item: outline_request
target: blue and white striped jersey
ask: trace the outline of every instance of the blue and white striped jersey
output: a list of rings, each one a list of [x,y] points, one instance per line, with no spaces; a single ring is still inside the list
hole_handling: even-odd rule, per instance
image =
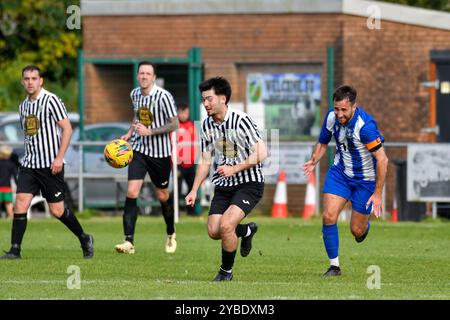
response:
[[[337,120],[333,109],[326,116],[321,131],[319,139],[319,143],[324,144],[328,144],[334,135],[336,142],[336,152],[333,165],[346,174],[350,178],[358,180],[376,181],[376,160],[371,153],[381,147],[384,139],[379,132],[375,120],[367,113],[357,106],[353,117],[346,126],[341,125]]]

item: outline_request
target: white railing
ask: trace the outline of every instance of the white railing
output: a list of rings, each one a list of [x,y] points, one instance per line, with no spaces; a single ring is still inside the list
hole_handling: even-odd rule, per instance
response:
[[[112,179],[116,182],[120,182],[127,181],[127,174],[103,174],[89,173],[85,172],[84,154],[83,147],[90,146],[104,146],[110,141],[81,141],[72,144],[79,147],[78,150],[78,160],[80,165],[78,167],[78,173],[66,173],[65,177],[69,179],[77,179],[78,183],[78,210],[83,211],[85,206],[84,199],[84,179]],[[175,221],[179,222],[179,207],[178,190],[177,153],[177,147],[190,144],[189,142],[181,143],[177,146],[173,137],[173,140],[174,149],[172,153],[173,169],[172,175],[173,183]],[[320,213],[320,169],[317,165],[315,169],[316,209],[316,214]],[[280,146],[293,145],[307,147],[313,147],[317,142],[279,142]],[[405,148],[411,143],[416,143],[414,142],[388,142],[383,145],[388,149],[393,147],[400,148]],[[12,147],[23,146],[23,143],[10,143],[2,141],[1,144],[6,144],[12,146]],[[433,217],[436,217],[436,203],[433,203]],[[385,206],[383,206],[382,218],[385,218]],[[335,148],[335,143],[330,143],[329,147]],[[383,189],[383,203],[385,203],[385,193]],[[199,147],[200,143],[195,141],[195,146]],[[302,167],[297,170],[302,171]]]

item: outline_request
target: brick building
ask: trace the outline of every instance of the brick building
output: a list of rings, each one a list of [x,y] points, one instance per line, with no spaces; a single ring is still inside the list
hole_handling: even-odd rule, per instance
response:
[[[84,118],[86,123],[102,121],[126,121],[130,120],[129,92],[133,86],[136,63],[141,59],[154,59],[161,64],[159,75],[163,74],[164,85],[174,93],[176,100],[195,102],[196,88],[191,84],[190,73],[192,47],[201,49],[200,65],[203,79],[220,74],[231,81],[233,92],[232,103],[240,103],[247,112],[247,87],[248,75],[254,73],[320,73],[320,124],[329,107],[330,95],[334,87],[345,83],[354,85],[358,90],[358,103],[377,119],[381,131],[388,142],[435,141],[450,141],[449,124],[450,112],[441,105],[450,96],[438,87],[429,88],[430,80],[440,79],[442,84],[450,78],[450,14],[374,1],[346,0],[290,1],[284,0],[233,1],[171,0],[133,1],[81,0],[83,37]],[[288,185],[289,210],[291,215],[298,216],[303,206],[305,184]],[[391,209],[395,167],[391,161],[389,169],[386,193],[387,210]],[[262,206],[270,210],[275,186],[268,184]],[[388,155],[391,159],[405,156],[405,149],[388,148]],[[440,125],[440,134],[423,132],[425,128],[431,128]],[[322,160],[321,173],[322,182],[327,168],[327,162]]]

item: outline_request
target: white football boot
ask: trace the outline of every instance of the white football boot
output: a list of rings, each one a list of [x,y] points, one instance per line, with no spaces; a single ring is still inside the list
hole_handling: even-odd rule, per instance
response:
[[[120,253],[133,254],[135,253],[135,249],[134,246],[131,242],[127,241],[124,242],[124,243],[116,245],[115,248],[116,251]]]
[[[165,248],[165,252],[168,253],[174,253],[176,250],[177,245],[176,238],[176,233],[171,234],[173,235],[167,235],[167,238]]]

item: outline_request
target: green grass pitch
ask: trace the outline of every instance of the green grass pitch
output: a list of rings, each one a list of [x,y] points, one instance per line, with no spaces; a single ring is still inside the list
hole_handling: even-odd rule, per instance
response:
[[[228,283],[217,283],[211,282],[220,267],[220,242],[209,239],[206,230],[206,217],[194,218],[182,216],[176,227],[178,246],[176,253],[172,255],[164,253],[165,227],[162,217],[147,217],[139,216],[135,238],[136,254],[132,255],[116,254],[113,249],[114,245],[122,241],[122,221],[120,217],[97,217],[80,220],[86,231],[95,236],[95,254],[92,260],[83,260],[78,240],[57,219],[33,219],[29,221],[22,248],[22,261],[0,261],[0,299],[185,299],[189,300],[204,299],[212,300],[225,299],[289,299],[450,299],[450,222],[430,221],[418,223],[396,223],[374,221],[368,237],[363,243],[357,244],[351,235],[348,222],[339,222],[341,277],[325,278],[320,275],[329,267],[321,236],[321,222],[318,218],[308,221],[294,218],[284,219],[274,219],[261,217],[249,218],[243,221],[256,221],[260,228],[254,239],[252,253],[246,258],[241,258],[238,251],[234,267],[234,280]],[[11,221],[0,220],[0,249],[9,249]],[[75,273],[70,272],[70,266],[80,267],[80,289],[68,289],[67,280]],[[381,281],[378,289],[367,284],[373,283],[376,274]],[[380,274],[372,273],[373,268],[379,268]]]

